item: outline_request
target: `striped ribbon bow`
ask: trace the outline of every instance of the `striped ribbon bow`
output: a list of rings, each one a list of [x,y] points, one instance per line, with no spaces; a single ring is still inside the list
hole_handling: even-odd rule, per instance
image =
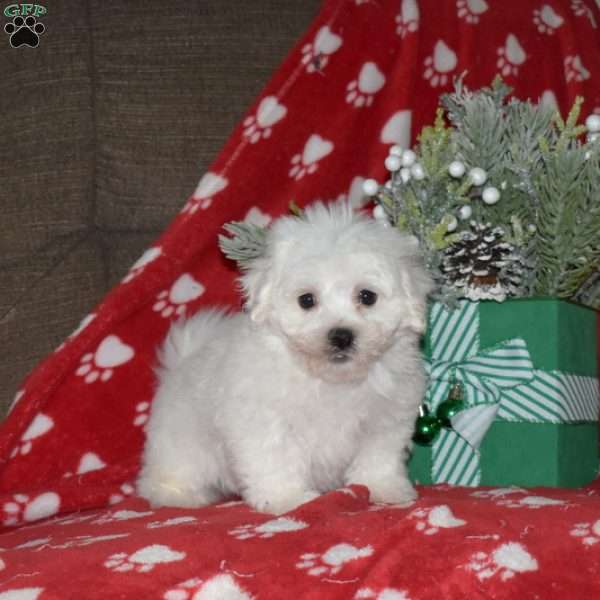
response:
[[[449,310],[439,304],[434,304],[430,314],[429,330],[432,352],[428,365],[429,381],[426,400],[432,414],[448,396],[452,383],[457,381],[462,384],[466,408],[452,418],[452,429],[443,428],[432,448],[432,480],[437,483],[448,483],[471,486],[478,485],[481,477],[478,448],[487,431],[496,417],[511,421],[548,422],[556,423],[596,420],[598,412],[598,384],[595,378],[565,374],[557,371],[549,372],[534,369],[525,341],[519,338],[507,340],[491,348],[479,349],[479,316],[477,303],[462,301],[455,310]]]

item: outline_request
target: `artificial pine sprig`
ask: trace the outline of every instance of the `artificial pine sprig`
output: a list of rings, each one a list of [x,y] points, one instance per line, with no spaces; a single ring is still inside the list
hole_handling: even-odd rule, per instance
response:
[[[386,162],[391,179],[381,188],[371,179],[367,186],[381,208],[381,214],[394,225],[411,233],[419,239],[428,266],[439,283],[441,298],[450,301],[453,296],[472,298],[543,295],[571,298],[596,307],[600,300],[600,115],[588,116],[585,127],[578,124],[583,100],[579,97],[565,120],[552,108],[508,97],[511,90],[498,78],[488,87],[472,93],[459,78],[454,93],[441,97],[443,109],[438,110],[434,124],[423,130],[414,149],[405,151],[394,146]],[[485,222],[502,232],[501,248],[511,248],[488,278],[466,277],[448,269],[448,256],[462,256],[463,246]],[[469,244],[468,251],[478,266],[477,253],[486,261],[486,241]],[[454,261],[458,269],[467,270],[469,263]]]

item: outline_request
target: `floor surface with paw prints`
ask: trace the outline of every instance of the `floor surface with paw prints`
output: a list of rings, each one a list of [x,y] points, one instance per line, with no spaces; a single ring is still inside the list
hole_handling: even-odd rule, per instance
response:
[[[408,600],[498,598],[541,598],[545,600],[600,597],[600,482],[582,490],[469,489],[440,486],[420,488],[421,497],[410,507],[370,504],[366,488],[358,486],[336,490],[280,517],[256,513],[237,499],[201,509],[150,509],[145,501],[127,495],[128,487],[109,509],[83,511],[6,529],[0,536],[0,600],[45,600],[63,598],[155,598],[165,600],[273,600],[293,598]],[[27,522],[33,510],[52,512],[52,497],[17,498],[4,510]]]
[[[393,144],[407,148],[425,125],[432,124],[440,94],[452,91],[453,79],[463,73],[470,90],[486,86],[500,73],[519,98],[540,99],[566,113],[578,94],[586,98],[582,117],[600,111],[600,9],[594,0],[521,0],[511,3],[480,0],[325,0],[318,16],[242,120],[173,222],[72,334],[24,380],[0,435],[0,600],[129,599],[193,600],[372,599],[386,600],[573,599],[600,598],[600,482],[580,490],[471,489],[442,486],[420,488],[421,498],[411,507],[372,505],[364,488],[337,490],[280,517],[258,514],[237,501],[195,510],[151,509],[133,493],[155,384],[156,349],[173,320],[213,304],[240,306],[234,280],[237,274],[218,251],[217,237],[226,221],[243,220],[261,225],[286,212],[292,199],[300,208],[317,199],[328,200],[344,197],[357,207],[363,200],[362,184],[367,177],[385,181],[384,160]]]

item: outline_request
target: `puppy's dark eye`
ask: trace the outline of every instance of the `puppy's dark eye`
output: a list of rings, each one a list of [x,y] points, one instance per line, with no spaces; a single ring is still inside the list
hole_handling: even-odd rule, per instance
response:
[[[358,299],[360,303],[366,306],[371,306],[375,304],[377,300],[377,294],[369,289],[364,289],[359,292]]]
[[[298,303],[302,309],[306,310],[310,310],[312,308],[316,305],[316,300],[315,296],[311,293],[306,293],[298,296]]]

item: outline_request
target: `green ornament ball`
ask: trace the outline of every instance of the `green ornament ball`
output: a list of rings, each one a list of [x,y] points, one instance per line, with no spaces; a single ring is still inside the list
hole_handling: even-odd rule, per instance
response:
[[[425,446],[431,445],[438,435],[441,428],[441,424],[438,418],[432,415],[426,414],[418,417],[415,426],[415,431],[413,435],[413,441],[417,444]]]
[[[448,398],[437,407],[436,416],[441,423],[443,427],[451,428],[452,426],[451,419],[458,413],[464,409],[464,403],[462,399]]]

